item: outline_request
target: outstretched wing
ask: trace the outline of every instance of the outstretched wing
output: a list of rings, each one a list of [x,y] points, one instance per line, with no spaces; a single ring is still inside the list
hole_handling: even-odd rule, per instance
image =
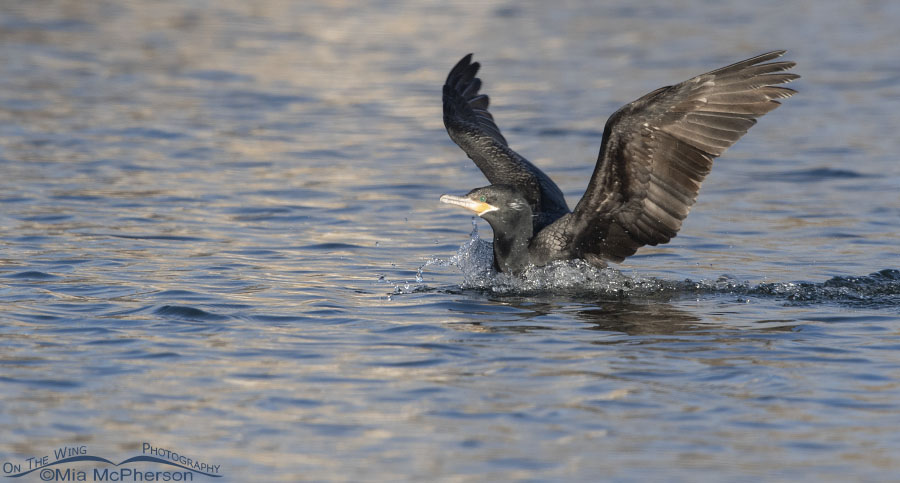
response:
[[[676,85],[660,88],[621,108],[610,117],[606,124],[597,164],[585,194],[569,217],[547,228],[546,240],[557,244],[565,243],[573,255],[596,262],[603,260],[621,261],[642,246],[665,243],[675,236],[696,199],[702,181],[710,171],[714,159],[730,147],[756,123],[756,119],[779,106],[777,99],[790,97],[796,91],[776,85],[793,81],[798,75],[784,72],[796,64],[784,61],[764,63],[784,55],[785,51],[774,51],[703,74]]]
[[[491,184],[511,186],[521,192],[532,206],[533,211],[546,220],[542,223],[535,222],[537,230],[569,211],[562,192],[550,178],[534,165],[511,149],[488,111],[489,99],[486,94],[479,94],[481,80],[476,77],[480,64],[471,60],[473,54],[468,54],[459,61],[450,72],[443,87],[443,117],[445,126],[452,140],[463,149],[485,175]]]

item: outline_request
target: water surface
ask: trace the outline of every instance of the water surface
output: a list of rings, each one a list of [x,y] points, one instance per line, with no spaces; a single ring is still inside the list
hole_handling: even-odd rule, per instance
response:
[[[888,2],[684,2],[646,6],[625,2],[506,3],[217,1],[107,2],[21,0],[0,6],[0,397],[0,462],[20,462],[64,445],[86,445],[92,453],[120,462],[148,442],[219,464],[229,481],[368,480],[461,480],[888,481],[900,472],[900,247],[900,137],[900,66],[896,61],[900,4]],[[484,241],[473,240],[470,216],[437,202],[441,193],[464,193],[486,181],[442,130],[439,85],[460,56],[475,51],[496,119],[512,146],[554,177],[574,207],[592,171],[605,119],[615,108],[661,86],[779,47],[787,49],[803,78],[791,85],[801,92],[765,118],[716,164],[679,236],[668,245],[644,249],[613,271],[557,266],[520,281],[485,273]],[[490,240],[490,228],[479,221],[480,237]]]

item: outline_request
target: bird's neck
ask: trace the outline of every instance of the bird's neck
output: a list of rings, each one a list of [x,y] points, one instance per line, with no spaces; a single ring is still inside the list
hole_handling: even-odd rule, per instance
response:
[[[493,247],[495,269],[501,272],[519,273],[532,264],[529,248],[533,233],[532,225],[530,219],[512,226],[508,226],[503,229],[494,228]]]

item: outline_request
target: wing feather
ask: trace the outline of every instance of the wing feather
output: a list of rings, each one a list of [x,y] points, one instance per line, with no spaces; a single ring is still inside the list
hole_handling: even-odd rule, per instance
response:
[[[483,82],[476,76],[481,64],[472,61],[472,54],[467,54],[452,68],[443,87],[443,103],[444,123],[451,139],[465,151],[492,184],[510,186],[521,192],[529,202],[536,216],[534,226],[536,231],[569,212],[564,196],[556,184],[537,167],[511,149],[489,111],[489,96],[479,93]]]
[[[796,74],[783,72],[795,66],[794,62],[783,61],[769,62],[782,56],[786,51],[773,51],[698,76],[676,85],[660,88],[625,106],[612,115],[606,123],[598,161],[585,194],[571,215],[546,228],[534,241],[538,246],[551,238],[568,246],[567,255],[581,258],[600,264],[604,260],[619,261],[633,254],[640,246],[666,243],[677,234],[696,199],[702,182],[710,171],[714,160],[734,144],[756,123],[756,119],[781,105],[777,100],[789,97],[796,91],[779,86],[799,78]]]

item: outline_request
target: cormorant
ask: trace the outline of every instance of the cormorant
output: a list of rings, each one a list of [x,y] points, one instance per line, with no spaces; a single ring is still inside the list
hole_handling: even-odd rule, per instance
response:
[[[696,198],[703,180],[710,170],[714,159],[730,147],[754,125],[757,118],[781,105],[776,99],[788,98],[797,91],[777,86],[800,78],[796,74],[784,72],[796,64],[788,61],[767,62],[782,56],[786,51],[773,51],[703,74],[676,85],[662,87],[615,111],[605,124],[598,160],[585,193],[571,212],[560,189],[545,173],[511,149],[488,111],[489,97],[479,93],[481,81],[476,75],[481,64],[472,61],[472,54],[465,55],[451,70],[443,87],[443,121],[451,139],[465,151],[492,184],[461,196],[443,195],[439,201],[468,208],[487,221],[493,229],[494,266],[497,271],[519,273],[530,266],[542,266],[557,260],[583,259],[597,267],[605,267],[607,261],[620,262],[642,246],[666,243],[676,235]]]

